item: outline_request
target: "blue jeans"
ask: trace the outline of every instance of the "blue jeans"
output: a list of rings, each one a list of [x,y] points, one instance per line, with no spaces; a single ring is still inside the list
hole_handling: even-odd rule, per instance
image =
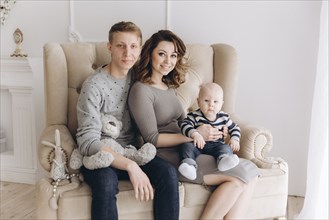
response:
[[[149,178],[151,183],[155,189],[154,199],[153,203],[154,215],[154,220],[175,220],[179,218],[179,203],[178,180],[178,176],[176,168],[172,165],[159,157],[155,157],[152,161],[141,167],[141,168]],[[82,166],[81,171],[87,184],[91,187],[92,193],[92,220],[118,220],[118,215],[116,202],[117,200],[116,196],[119,192],[118,185],[119,180],[129,179],[128,173],[125,171],[116,169],[112,167],[93,170],[89,170],[83,167]]]
[[[195,146],[194,146],[193,142],[187,142],[189,143],[184,143],[179,146],[179,150],[180,160],[183,161],[189,158],[194,160],[195,161],[196,159],[201,153],[213,156],[217,161],[218,162],[221,158],[222,155],[227,154],[233,154],[233,150],[227,145],[220,142],[206,142],[206,144],[203,149],[200,149]],[[195,164],[192,165],[196,165],[196,162]]]

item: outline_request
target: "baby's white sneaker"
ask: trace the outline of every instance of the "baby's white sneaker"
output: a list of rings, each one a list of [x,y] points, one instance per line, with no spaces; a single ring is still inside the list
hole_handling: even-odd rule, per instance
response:
[[[239,164],[239,159],[237,155],[235,154],[231,154],[233,155],[226,155],[220,159],[220,161],[218,163],[218,170],[221,171],[225,171],[233,168]]]
[[[196,169],[195,166],[187,164],[188,163],[182,163],[179,167],[178,169],[181,174],[182,175],[188,179],[193,180],[195,180],[197,175],[196,173]]]

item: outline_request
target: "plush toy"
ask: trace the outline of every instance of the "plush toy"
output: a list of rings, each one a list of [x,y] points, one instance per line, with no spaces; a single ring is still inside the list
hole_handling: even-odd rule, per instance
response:
[[[53,147],[54,157],[49,163],[51,163],[51,167],[50,174],[51,178],[55,181],[63,179],[66,179],[67,171],[67,157],[66,153],[61,146],[60,133],[58,129],[56,129],[55,132],[55,144],[52,143],[48,141],[43,140],[42,143],[43,144],[47,146]]]
[[[122,128],[122,122],[116,119],[114,116],[106,114],[101,114],[102,128],[102,133],[108,137],[101,140],[106,146],[110,146],[114,151],[121,155],[134,161],[139,165],[144,165],[150,161],[154,158],[156,154],[156,150],[155,146],[149,143],[145,143],[141,148],[137,150],[134,146],[130,145],[123,147],[115,140],[119,135]],[[83,165],[88,169],[92,170],[106,167],[110,166],[113,160],[113,155],[109,152],[100,151],[93,155],[89,156],[82,156],[77,148],[73,150],[70,161],[70,167],[73,169],[79,169]]]
[[[50,175],[53,180],[51,186],[52,184],[52,195],[49,201],[49,206],[54,210],[58,210],[58,199],[64,192],[75,189],[80,185],[79,174],[69,174],[67,168],[67,154],[65,150],[61,146],[60,132],[57,128],[55,131],[55,144],[48,141],[43,140],[41,144],[52,147],[53,149],[48,156],[49,162],[51,165]],[[54,153],[54,158],[50,161],[50,154]]]

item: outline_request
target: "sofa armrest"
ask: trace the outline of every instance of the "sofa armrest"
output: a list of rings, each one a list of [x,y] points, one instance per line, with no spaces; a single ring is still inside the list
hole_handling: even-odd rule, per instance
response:
[[[69,160],[73,150],[76,146],[76,144],[67,126],[63,125],[53,125],[44,129],[40,137],[38,144],[38,153],[39,161],[41,165],[46,171],[50,172],[51,168],[51,166],[50,162],[53,157],[54,159],[54,153],[52,148],[41,143],[43,140],[48,141],[52,143],[55,143],[55,131],[57,128],[60,132],[61,146],[64,150],[67,155]],[[70,174],[75,173],[78,171],[71,169],[68,165],[68,169]]]
[[[253,124],[240,120],[233,119],[238,123],[240,127],[241,131],[240,151],[238,153],[239,156],[243,158],[248,159],[255,163],[259,168],[270,169],[276,169],[278,168],[287,171],[287,164],[282,158],[278,157],[270,157],[267,155],[271,150],[273,146],[273,138],[271,132],[267,129],[261,126]]]

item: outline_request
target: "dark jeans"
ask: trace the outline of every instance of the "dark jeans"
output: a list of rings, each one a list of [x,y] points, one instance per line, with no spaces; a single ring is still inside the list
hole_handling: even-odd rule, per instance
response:
[[[155,157],[152,161],[141,167],[141,168],[149,178],[151,183],[155,189],[154,202],[153,200],[154,218],[156,220],[175,220],[179,218],[179,203],[178,180],[177,170],[174,166],[158,157]],[[127,172],[110,167],[93,170],[89,170],[83,167],[81,169],[84,179],[91,188],[92,192],[92,220],[118,220],[118,215],[116,202],[117,200],[116,195],[119,191],[118,186],[118,180],[129,179]]]
[[[227,145],[220,142],[206,142],[206,144],[203,149],[200,149],[195,146],[194,146],[193,142],[190,142],[182,144],[179,147],[179,153],[181,162],[185,159],[189,158],[195,160],[201,154],[205,154],[213,156],[217,161],[221,159],[221,155],[226,154],[230,154],[234,153],[230,146]]]

